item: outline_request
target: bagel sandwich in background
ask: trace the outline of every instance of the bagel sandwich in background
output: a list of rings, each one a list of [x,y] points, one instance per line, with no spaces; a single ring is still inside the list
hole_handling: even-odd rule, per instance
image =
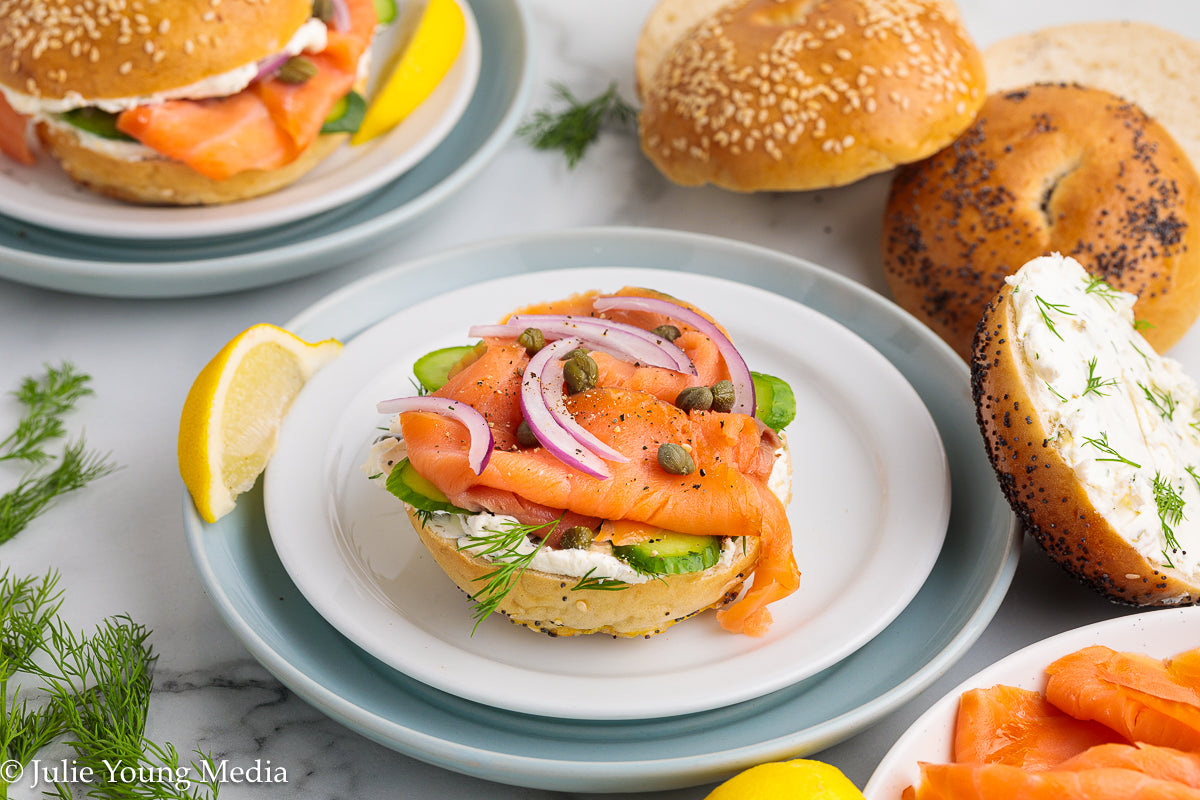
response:
[[[972,390],[987,451],[1008,502],[1046,553],[1076,577],[1114,601],[1138,605],[1192,604],[1200,597],[1200,390],[1175,360],[1158,355],[1134,325],[1135,296],[1117,290],[1067,256],[1056,254],[1035,258],[1007,277],[983,316],[974,341],[971,363]]]
[[[331,112],[364,82],[368,49],[378,20],[373,0],[299,0],[195,2],[167,0],[149,4],[79,4],[65,0],[8,0],[0,17],[0,101],[7,124],[0,125],[3,151],[28,161],[33,156],[25,145],[25,123],[33,123],[42,146],[74,180],[104,194],[141,203],[190,205],[229,202],[268,193],[294,182],[337,148],[349,135],[325,127]]]
[[[844,185],[930,155],[950,143],[973,119],[986,94],[982,56],[946,0],[742,0],[699,4],[708,14],[696,20],[697,8],[668,0],[649,17],[642,31],[636,68],[643,104],[639,119],[640,143],[645,154],[668,179],[685,186],[710,184],[737,191],[806,190]]]
[[[1042,84],[991,94],[973,124],[948,148],[920,162],[898,168],[893,178],[883,220],[882,263],[894,300],[932,328],[965,359],[969,357],[975,329],[987,305],[1009,275],[1031,259],[1052,251],[1073,256],[1114,287],[1137,295],[1136,316],[1152,346],[1162,353],[1184,335],[1200,312],[1200,180],[1192,161],[1166,129],[1137,106],[1108,92],[1076,85]]]

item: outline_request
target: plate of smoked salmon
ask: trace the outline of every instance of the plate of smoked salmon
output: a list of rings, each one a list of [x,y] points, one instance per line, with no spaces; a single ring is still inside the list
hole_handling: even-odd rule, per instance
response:
[[[302,594],[334,627],[385,664],[451,694],[521,713],[588,719],[658,718],[730,705],[799,683],[858,649],[893,620],[919,590],[941,549],[951,505],[947,465],[937,428],[913,387],[879,352],[845,327],[798,302],[730,280],[649,269],[595,268],[543,272],[482,282],[424,301],[387,318],[347,343],[343,354],[311,379],[287,415],[264,484],[266,514],[276,551]],[[761,607],[771,621],[765,631],[724,616],[756,614],[755,597],[784,595],[789,573],[762,554],[744,600],[670,627],[650,638],[618,639],[608,635],[547,637],[492,614],[476,625],[471,606],[419,542],[398,501],[363,474],[373,443],[390,416],[375,409],[380,400],[413,394],[413,363],[430,350],[475,343],[484,335],[489,350],[463,372],[467,405],[490,408],[487,424],[496,438],[492,468],[475,488],[451,495],[474,508],[566,508],[574,523],[634,525],[624,515],[651,491],[654,509],[637,517],[678,532],[695,516],[719,521],[718,529],[761,528],[764,554],[776,551],[767,535],[782,537],[802,576],[790,595]],[[553,457],[554,443],[526,451],[502,442],[506,403],[519,404],[534,427],[519,377],[508,387],[518,354],[489,328],[515,309],[543,303],[552,311],[584,291],[636,293],[667,295],[713,316],[750,370],[766,372],[791,385],[798,414],[783,430],[791,447],[791,502],[767,503],[768,488],[756,488],[751,474],[760,445],[724,446],[741,415],[686,415],[671,404],[686,373],[649,366],[629,367],[620,357],[596,352],[604,407],[592,415],[620,430],[592,428],[633,456],[602,479]],[[698,468],[683,481],[640,452],[664,435],[657,411],[666,406],[687,420]],[[446,465],[456,476],[429,475],[434,484],[462,481],[443,432],[420,437],[406,423],[404,440],[411,463]],[[693,332],[677,339],[677,350],[717,376],[723,357],[709,338]],[[626,328],[613,328],[598,338],[612,343]],[[769,459],[761,474],[764,487],[772,470]],[[609,298],[654,303],[655,297]],[[606,589],[596,603],[616,596]]]
[[[43,155],[30,167],[5,160],[0,169],[0,214],[35,225],[79,235],[117,239],[164,240],[228,236],[288,224],[352,202],[402,176],[436,148],[460,121],[476,88],[480,72],[481,36],[468,3],[461,3],[467,24],[464,42],[455,63],[436,89],[412,114],[387,134],[356,146],[346,144],[294,184],[269,194],[224,205],[161,207],[129,203],[80,189],[51,159]],[[409,14],[399,16],[396,24],[382,26],[371,46],[372,76],[377,79],[387,75],[389,59],[404,40]],[[127,142],[114,142],[113,147],[130,146]]]
[[[880,764],[865,790],[868,800],[1072,797],[1120,800],[1131,797],[1200,797],[1200,609],[1188,607],[1145,612],[1096,623],[1032,644],[973,676],[936,703],[905,733]]]
[[[352,642],[318,612],[297,587],[279,557],[265,515],[260,486],[241,496],[235,510],[211,526],[200,520],[185,492],[182,503],[187,542],[207,596],[248,651],[286,686],[323,713],[375,741],[420,760],[487,780],[560,791],[641,793],[714,782],[757,763],[816,752],[868,728],[927,688],[966,652],[994,616],[1013,578],[1020,550],[1019,530],[979,443],[965,364],[937,337],[879,294],[818,266],[784,254],[726,239],[642,228],[599,228],[556,232],[483,243],[405,263],[357,280],[285,324],[300,336],[318,340],[333,336],[350,343],[366,330],[397,313],[461,287],[497,278],[570,268],[623,267],[727,278],[734,267],[738,281],[780,295],[834,320],[867,342],[898,370],[920,397],[940,435],[951,477],[950,516],[941,549],[930,575],[892,623],[858,648],[812,677],[759,697],[705,711],[651,719],[587,720],[524,714],[458,697],[404,674]],[[466,597],[451,589],[451,606],[434,613],[453,613],[461,626]],[[457,329],[423,343],[432,347],[462,335]],[[531,645],[545,637],[509,625]],[[347,598],[363,590],[358,580],[343,584]],[[619,646],[655,645],[651,640],[606,641]],[[397,536],[405,535],[406,516],[396,511]],[[374,485],[365,486],[381,504],[389,497]],[[415,579],[449,583],[441,572]]]

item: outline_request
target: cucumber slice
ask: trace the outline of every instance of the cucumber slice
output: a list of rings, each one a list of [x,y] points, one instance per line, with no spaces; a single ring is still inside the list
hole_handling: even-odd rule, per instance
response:
[[[789,385],[781,379],[764,373],[751,372],[756,398],[755,416],[774,431],[779,431],[793,421],[796,413],[796,407],[794,395]]]
[[[357,132],[365,115],[367,105],[365,99],[357,92],[351,91],[337,100],[319,131],[323,134],[344,133],[352,133]]]
[[[613,553],[639,571],[652,574],[678,574],[701,571],[713,566],[720,560],[720,538],[713,536],[702,536],[671,532],[666,532],[660,537],[634,544],[613,547]]]
[[[443,511],[453,513],[471,513],[452,504],[445,495],[432,483],[418,474],[407,458],[396,464],[387,478],[386,487],[392,494],[404,502],[424,511]]]
[[[475,346],[466,345],[444,348],[430,352],[418,359],[414,364],[413,371],[420,384],[429,391],[436,391],[447,383],[451,369],[461,361],[475,351]]]
[[[117,114],[104,111],[95,107],[82,107],[65,112],[60,115],[62,119],[75,127],[92,134],[106,139],[131,142],[136,140],[118,130],[116,126],[117,120]]]
[[[394,0],[374,0],[374,5],[377,17],[378,24],[385,24],[394,21],[397,13],[397,7]]]

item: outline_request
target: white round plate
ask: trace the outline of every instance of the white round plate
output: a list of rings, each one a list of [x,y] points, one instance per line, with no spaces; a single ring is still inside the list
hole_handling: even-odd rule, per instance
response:
[[[864,790],[867,800],[896,800],[905,788],[914,784],[919,777],[919,762],[948,763],[952,757],[952,735],[960,696],[967,690],[1003,684],[1031,690],[1044,690],[1046,682],[1045,668],[1055,660],[1085,647],[1098,644],[1122,651],[1141,652],[1157,658],[1164,658],[1200,646],[1200,607],[1155,610],[1108,620],[1065,632],[1025,647],[969,678],[928,709],[901,737],[880,763]]]
[[[226,236],[280,225],[333,209],[378,189],[414,167],[450,133],[465,111],[479,79],[481,56],[480,34],[469,4],[459,1],[467,23],[465,42],[452,68],[435,90],[413,113],[389,133],[356,147],[345,145],[294,184],[264,196],[226,205],[186,207],[159,207],[130,204],[94,193],[74,183],[48,155],[39,152],[36,164],[27,167],[0,157],[0,213],[26,222],[71,233],[118,239],[172,239]],[[402,12],[395,23],[380,28],[372,45],[372,91],[386,73],[391,60],[425,3],[401,3]]]
[[[266,517],[279,558],[302,594],[339,632],[388,665],[445,692],[499,708],[538,715],[584,719],[638,719],[685,714],[729,705],[792,685],[856,651],[899,615],[924,582],[941,548],[951,506],[947,465],[938,431],[917,394],[896,368],[855,333],[806,306],[759,289],[720,279],[657,270],[605,268],[544,272],[481,283],[411,306],[360,334],[304,388],[287,416],[263,486]],[[420,355],[435,348],[472,341],[465,332],[472,323],[495,321],[512,308],[589,289],[614,290],[626,285],[648,286],[694,302],[725,325],[752,369],[776,374],[793,386],[799,413],[787,430],[793,455],[795,492],[788,510],[802,579],[799,592],[771,607],[776,621],[763,639],[726,633],[708,613],[646,641],[594,636],[557,639],[536,634],[494,616],[474,632],[468,601],[425,552],[398,502],[361,472],[370,444],[388,419],[373,410],[378,400],[412,393],[411,366]]]

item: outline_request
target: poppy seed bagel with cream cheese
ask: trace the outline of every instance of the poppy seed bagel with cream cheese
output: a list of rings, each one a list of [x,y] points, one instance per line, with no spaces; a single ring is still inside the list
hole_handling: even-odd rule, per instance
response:
[[[743,547],[740,541],[729,540],[723,559],[704,571],[660,576],[616,590],[575,590],[579,578],[526,568],[495,610],[515,624],[553,636],[604,634],[626,638],[655,636],[674,624],[711,608],[720,607],[735,599],[752,573],[759,555],[760,543],[756,537],[745,537]],[[440,532],[406,503],[408,517],[429,554],[453,582],[470,597],[477,594],[497,564],[459,548],[457,539]]]
[[[800,190],[839,186],[929,155],[951,142],[971,121],[986,95],[982,57],[956,16],[939,0],[734,0],[695,24],[660,58],[651,80],[640,88],[644,102],[639,118],[641,147],[649,159],[671,180],[682,185],[712,184],[737,191]]]
[[[1200,185],[1195,167],[1169,133],[1137,106],[1107,92],[1074,85],[1041,85],[990,95],[974,124],[953,145],[925,160],[896,170],[884,214],[882,257],[885,275],[895,300],[929,326],[967,359],[976,326],[985,308],[1009,274],[1034,257],[1056,251],[1078,258],[1090,272],[1139,297],[1135,313],[1148,327],[1144,335],[1161,353],[1186,333],[1200,311]]]
[[[1002,490],[1029,533],[1048,555],[1074,576],[1114,601],[1137,605],[1188,605],[1200,599],[1200,430],[1200,391],[1175,360],[1157,355],[1133,325],[1134,297],[1088,274],[1076,260],[1056,254],[1032,260],[1015,273],[987,307],[976,334],[970,366],[978,424]]]
[[[328,113],[347,92],[364,84],[364,55],[376,22],[372,3],[348,0],[345,17],[319,17],[308,0],[220,0],[79,4],[62,0],[0,0],[0,97],[35,130],[44,151],[57,160],[72,179],[103,194],[134,202],[186,205],[230,202],[272,192],[297,180],[344,142],[348,134],[319,131]]]

